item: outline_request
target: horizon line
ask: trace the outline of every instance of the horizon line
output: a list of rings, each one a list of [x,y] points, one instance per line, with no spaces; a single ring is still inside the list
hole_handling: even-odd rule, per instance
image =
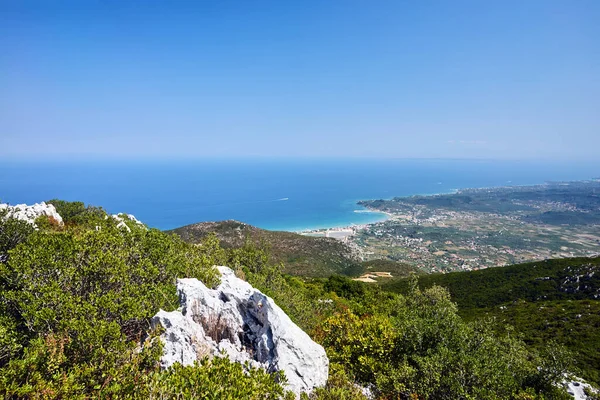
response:
[[[361,160],[384,161],[470,161],[527,162],[548,162],[571,163],[600,163],[597,158],[568,158],[546,157],[514,158],[492,157],[418,157],[359,155],[337,155],[333,156],[317,155],[246,155],[194,156],[137,156],[113,155],[75,156],[70,155],[43,157],[33,155],[24,157],[4,156],[0,155],[0,163],[38,163],[42,162],[75,163],[98,162],[129,162],[133,163],[142,162],[175,162],[230,161],[234,160],[245,161],[300,161],[304,160],[333,161],[346,161]]]

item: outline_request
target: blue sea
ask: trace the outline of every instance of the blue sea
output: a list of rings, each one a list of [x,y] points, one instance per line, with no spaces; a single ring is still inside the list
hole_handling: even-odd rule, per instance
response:
[[[382,159],[284,159],[244,160],[222,159],[197,161],[94,161],[50,162],[0,161],[0,201],[12,203],[32,203],[57,198],[102,206],[111,213],[124,212],[133,214],[151,227],[169,229],[202,221],[234,219],[267,229],[291,231],[369,223],[382,219],[382,214],[359,212],[363,209],[356,204],[357,200],[387,198],[420,194],[450,193],[456,189],[536,184],[548,181],[591,179],[600,176],[600,162],[524,162],[510,161]]]

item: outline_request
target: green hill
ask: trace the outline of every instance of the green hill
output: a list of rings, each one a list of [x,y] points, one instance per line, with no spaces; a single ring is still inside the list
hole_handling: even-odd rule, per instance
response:
[[[600,299],[600,257],[595,258],[576,258],[549,260],[474,271],[424,275],[419,278],[420,287],[429,287],[437,285],[446,287],[449,291],[461,310],[499,305],[519,299],[529,301],[552,300],[571,300]],[[388,291],[404,293],[410,284],[407,280],[396,280],[388,283],[383,283],[383,288]]]
[[[284,264],[284,272],[294,275],[316,277],[326,277],[332,274],[340,274],[351,276],[360,274],[363,270],[360,262],[350,247],[338,240],[331,238],[305,236],[293,232],[271,231],[265,230],[233,220],[226,221],[197,223],[171,230],[185,241],[191,243],[198,243],[210,233],[215,233],[224,248],[238,248],[244,246],[248,239],[254,244],[263,245],[269,248],[272,262]]]
[[[485,317],[491,317],[498,329],[503,329],[506,324],[512,325],[528,345],[539,349],[553,339],[562,344],[574,353],[583,377],[596,383],[600,383],[600,258],[572,258],[570,259],[549,260],[469,272],[459,272],[444,274],[423,275],[419,277],[419,287],[426,288],[436,285],[446,287],[459,308],[459,313],[468,320],[475,320]],[[381,282],[383,290],[401,293],[409,292],[410,283],[409,279],[399,279],[391,282]]]

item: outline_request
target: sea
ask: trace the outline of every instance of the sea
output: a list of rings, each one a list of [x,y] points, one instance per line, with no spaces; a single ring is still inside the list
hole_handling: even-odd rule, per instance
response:
[[[356,201],[367,199],[386,199],[398,196],[424,195],[454,192],[458,189],[539,184],[549,181],[587,180],[600,177],[600,162],[502,161],[496,160],[400,159],[362,159],[219,159],[174,161],[124,160],[64,161],[0,161],[0,202],[30,204],[55,198],[101,206],[110,213],[130,213],[151,227],[165,230],[203,221],[236,220],[270,230],[298,231],[372,223],[386,218],[381,213],[367,212]]]

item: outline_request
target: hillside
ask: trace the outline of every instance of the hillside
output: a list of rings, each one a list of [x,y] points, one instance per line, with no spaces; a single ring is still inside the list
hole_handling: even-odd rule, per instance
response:
[[[294,343],[288,328],[292,322],[320,347],[321,364],[302,355],[289,365],[303,381],[321,365],[318,383],[303,386],[312,391],[310,400],[366,400],[359,387],[369,387],[375,399],[432,399],[466,398],[489,399],[568,399],[564,374],[573,370],[573,359],[552,342],[529,346],[502,324],[495,328],[487,320],[462,318],[446,289],[435,287],[419,291],[414,285],[403,295],[381,290],[378,284],[367,285],[336,274],[326,279],[305,279],[282,274],[280,265],[269,263],[265,248],[254,246],[252,242],[270,239],[239,223],[217,224],[205,228],[229,237],[232,227],[239,239],[222,243],[240,247],[222,247],[212,234],[196,244],[185,243],[179,236],[148,228],[128,214],[107,215],[102,208],[55,200],[31,206],[0,207],[0,395],[4,398],[68,398],[205,398],[263,400],[297,397],[284,394],[283,367],[272,374],[261,368],[243,367],[237,353],[187,365],[187,355],[169,368],[173,354],[181,354],[179,343],[187,348],[186,354],[197,359],[207,351],[208,337],[231,350],[232,339],[246,361],[268,363],[268,352],[251,350],[257,334],[278,335],[276,328],[265,325],[267,312],[278,310],[272,321],[285,321],[285,340],[272,340],[284,345]],[[397,274],[411,272],[409,267],[384,261],[363,265],[370,270],[395,269]],[[523,335],[543,342],[544,334],[526,326]],[[167,329],[175,326],[195,327],[179,338],[181,328],[167,334],[156,323]],[[593,379],[593,350],[589,359],[582,358],[588,376]],[[249,320],[238,324],[232,311]],[[593,326],[588,331],[592,340],[598,331]],[[213,299],[205,310],[201,299]],[[283,249],[299,251],[289,244]],[[587,313],[598,315],[594,306]],[[559,326],[559,333],[572,334]],[[292,234],[293,243],[303,243]],[[312,243],[329,242],[307,238]],[[203,234],[189,229],[183,233]],[[299,353],[291,348],[290,357]]]
[[[419,287],[427,288],[437,285],[447,288],[459,308],[459,313],[468,320],[476,320],[486,317],[492,317],[498,329],[503,330],[506,324],[512,325],[528,345],[538,349],[553,340],[564,345],[575,354],[578,366],[583,377],[600,384],[600,307],[600,258],[572,258],[568,259],[551,260],[476,271],[425,275],[419,276]],[[383,290],[406,294],[410,289],[410,280],[401,279],[390,282],[381,281]]]
[[[419,277],[419,283],[421,287],[430,287],[434,285],[439,285],[447,288],[458,305],[463,310],[499,305],[520,299],[529,301],[550,300],[575,300],[600,299],[600,257],[594,258],[577,258],[550,260],[507,266],[475,271],[423,275]],[[396,292],[403,292],[407,290],[409,285],[408,280],[396,280],[382,285],[385,290]]]
[[[326,277],[332,274],[341,274],[350,276],[360,274],[363,270],[360,262],[350,247],[336,239],[306,236],[290,232],[264,230],[247,224],[232,220],[217,222],[206,222],[189,225],[169,231],[175,233],[188,243],[198,243],[211,233],[215,233],[224,248],[241,248],[249,240],[254,244],[268,247],[271,257],[271,263],[284,263],[284,272],[294,275],[316,277]]]

